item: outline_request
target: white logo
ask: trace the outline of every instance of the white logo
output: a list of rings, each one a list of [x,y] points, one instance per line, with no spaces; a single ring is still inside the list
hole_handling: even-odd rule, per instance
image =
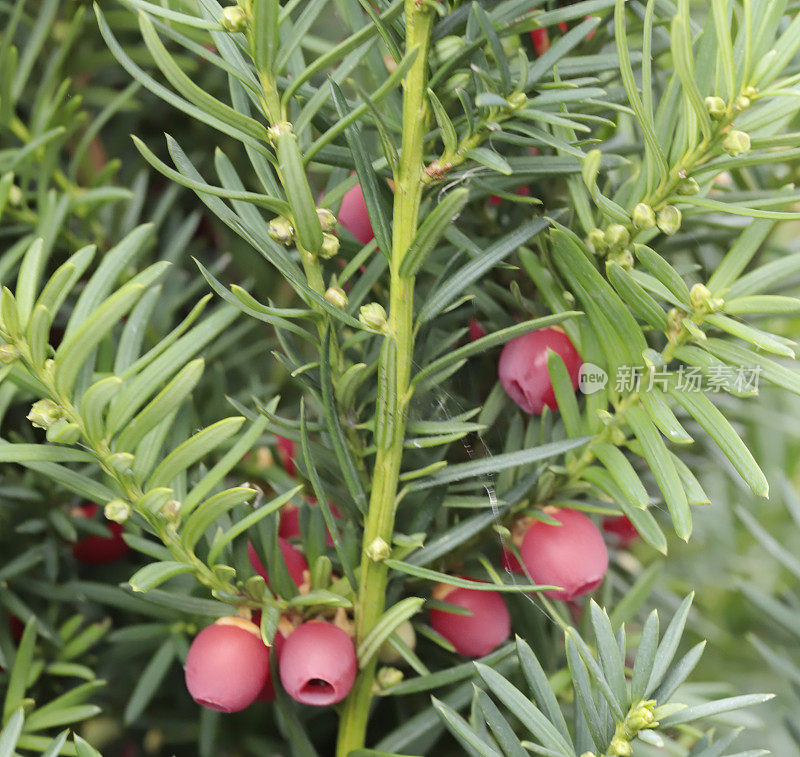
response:
[[[578,375],[579,383],[579,388],[582,393],[589,395],[597,392],[604,388],[608,381],[608,375],[605,370],[598,366],[588,362],[581,364]]]

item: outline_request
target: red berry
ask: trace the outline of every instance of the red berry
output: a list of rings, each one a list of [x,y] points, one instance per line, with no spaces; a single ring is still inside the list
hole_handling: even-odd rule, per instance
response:
[[[510,549],[504,546],[501,551],[501,563],[503,568],[517,574],[525,574],[522,566],[517,558]]]
[[[338,215],[338,221],[345,228],[360,242],[365,245],[374,239],[374,234],[368,214],[361,184],[357,184],[346,192],[343,198]]]
[[[277,453],[282,465],[289,476],[294,477],[296,473],[296,469],[294,461],[296,454],[296,446],[294,441],[280,435],[276,435],[277,445]]]
[[[569,601],[592,591],[601,583],[608,567],[609,558],[605,543],[600,532],[592,521],[584,514],[575,510],[563,509],[548,513],[562,525],[551,525],[543,521],[534,521],[525,533],[520,551],[523,562],[532,579],[538,584],[558,586],[562,589],[543,592],[550,598]]]
[[[531,30],[530,34],[536,55],[541,56],[549,49],[550,45],[549,35],[546,28],[539,28]]]
[[[603,520],[602,525],[603,531],[613,535],[618,546],[623,549],[627,548],[639,539],[639,533],[628,517],[624,515],[607,517]]]
[[[278,536],[278,544],[289,575],[297,587],[302,585],[305,579],[304,572],[308,570],[308,565],[306,560],[302,553],[285,539]],[[269,584],[269,579],[267,571],[258,555],[252,542],[248,542],[248,556],[252,568]]]
[[[458,653],[471,657],[481,657],[487,655],[509,637],[511,628],[510,616],[504,600],[498,592],[477,590],[465,588],[454,588],[447,593],[438,595],[446,602],[471,611],[473,615],[463,615],[438,609],[431,609],[430,614],[431,627],[453,644]]]
[[[79,561],[86,564],[106,564],[114,562],[127,554],[131,550],[122,537],[124,529],[121,524],[109,521],[106,525],[112,534],[107,537],[99,536],[94,534],[84,537],[75,543],[72,547],[73,556]],[[88,505],[76,507],[71,510],[72,517],[90,519],[94,518],[99,509],[98,505],[93,503]]]
[[[345,698],[351,689],[357,672],[356,654],[352,640],[344,630],[330,623],[322,621],[312,621],[303,624],[293,631],[283,645],[279,661],[280,676],[283,687],[292,698],[304,704],[320,706],[334,704]]]
[[[301,536],[299,521],[299,508],[292,503],[288,503],[281,509],[278,532],[279,536],[285,539],[296,538]]]
[[[279,536],[286,539],[297,538],[301,536],[299,521],[299,508],[291,503],[289,503],[282,508],[279,523]],[[334,518],[342,517],[334,504],[330,503],[329,507]],[[329,530],[326,527],[326,542],[328,546],[333,546],[333,540]],[[316,504],[316,500],[309,497],[309,504]]]
[[[258,627],[250,621],[235,617],[226,617],[203,629],[195,638],[190,647],[185,666],[185,678],[188,691],[197,703],[210,709],[228,713],[240,711],[253,703],[262,690],[269,675],[269,648],[264,644]]]
[[[15,614],[8,614],[8,625],[12,637],[15,641],[19,642],[25,630],[25,625]]]
[[[486,331],[482,326],[477,319],[471,318],[468,323],[469,329],[469,333],[470,341],[473,342],[485,336],[486,336]]]
[[[530,414],[541,414],[545,406],[553,410],[558,409],[547,365],[547,349],[557,352],[564,362],[574,389],[578,387],[578,375],[582,360],[569,338],[561,329],[550,327],[527,333],[508,342],[502,351],[498,365],[499,378],[507,394],[521,409]]]

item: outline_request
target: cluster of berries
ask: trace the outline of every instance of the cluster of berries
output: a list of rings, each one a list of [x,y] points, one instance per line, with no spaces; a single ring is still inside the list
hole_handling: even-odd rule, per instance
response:
[[[279,629],[271,648],[266,646],[256,623],[241,617],[224,617],[202,630],[192,642],[185,664],[185,678],[188,691],[197,703],[211,709],[227,713],[241,711],[256,701],[273,701],[275,695],[270,666],[271,649],[275,651],[281,684],[289,696],[304,704],[318,706],[335,704],[347,696],[355,679],[357,668],[355,649],[350,636],[341,628],[329,622],[317,620],[306,622],[290,631],[287,638]]]
[[[608,551],[601,532],[590,518],[577,510],[544,508],[547,519],[519,518],[512,529],[513,548],[503,548],[502,563],[509,571],[528,575],[536,584],[560,587],[543,592],[551,598],[570,602],[594,590],[602,581],[609,565]],[[241,618],[224,618],[200,633],[192,645],[186,665],[187,687],[197,703],[230,713],[243,708],[257,700],[269,700],[275,697],[269,666],[270,649],[264,645],[257,625]],[[327,621],[313,620],[294,628],[290,622],[277,634],[274,643],[281,683],[290,696],[307,705],[335,704],[347,695],[353,683],[357,665],[352,639],[344,629]],[[558,406],[547,366],[548,349],[560,355],[575,390],[578,386],[581,357],[564,330],[556,327],[530,332],[507,343],[497,364],[501,383],[510,398],[528,414],[541,414],[546,406],[554,411]],[[430,625],[461,654],[482,658],[510,637],[511,617],[500,592],[438,584],[431,596],[440,603],[430,610]],[[277,542],[289,575],[302,592],[309,584],[307,559],[289,540],[300,535],[298,509],[290,504],[282,511]],[[364,244],[373,237],[359,184],[346,193],[338,220]],[[625,516],[605,519],[603,529],[614,536],[619,546],[628,546],[636,537],[636,531]],[[277,453],[288,474],[295,475],[293,441],[278,437]],[[251,567],[267,581],[268,576],[253,544],[248,545]],[[470,321],[470,337],[474,340],[486,335],[478,321]]]
[[[200,632],[192,642],[185,664],[186,688],[197,703],[221,712],[238,712],[256,701],[272,701],[275,697],[270,660],[273,649],[280,682],[287,694],[301,703],[318,706],[334,704],[346,697],[353,685],[357,670],[357,659],[348,624],[315,619],[302,622],[283,617],[271,648],[262,641],[258,618],[236,617],[223,617]],[[502,563],[507,570],[528,575],[536,584],[560,587],[544,593],[555,600],[572,601],[594,590],[603,580],[610,559],[601,533],[590,518],[575,510],[544,508],[548,519],[518,518],[512,529],[512,548],[503,548]],[[545,407],[556,410],[557,403],[547,367],[548,349],[560,355],[575,390],[578,385],[581,357],[565,332],[557,327],[530,332],[505,344],[498,365],[499,379],[509,397],[527,414],[541,414]],[[511,633],[511,618],[503,597],[497,591],[438,584],[431,595],[439,603],[430,610],[430,624],[435,631],[451,643],[458,653],[471,657],[484,657],[505,641]],[[288,574],[300,592],[308,591],[311,582],[306,556],[290,541],[300,536],[299,509],[291,503],[282,509],[278,532],[278,546]],[[109,523],[110,536],[88,535],[73,545],[73,555],[83,563],[98,564],[112,562],[129,552],[119,523]],[[364,245],[374,238],[361,188],[358,183],[344,195],[338,221]],[[638,536],[625,516],[605,519],[602,527],[624,548]],[[277,437],[277,454],[288,475],[295,476],[295,443],[287,438]],[[254,545],[248,542],[248,553],[252,569],[269,583],[268,573]],[[96,504],[73,509],[72,516],[93,519],[99,509]],[[413,629],[407,622],[398,632],[411,647],[415,644]],[[474,341],[486,333],[474,318],[470,323],[470,336]],[[390,663],[393,650],[382,649],[381,658]]]
[[[193,640],[185,665],[186,686],[194,700],[205,707],[224,712],[237,712],[257,701],[273,701],[275,693],[270,667],[271,650],[275,652],[281,685],[288,695],[303,704],[320,706],[338,703],[349,693],[355,678],[357,667],[355,649],[345,624],[340,625],[317,619],[299,623],[283,615],[271,648],[265,645],[260,633],[260,618],[225,617],[204,629]],[[301,593],[310,589],[309,567],[304,554],[289,540],[300,536],[299,508],[291,503],[282,508],[278,531],[278,547],[288,574]],[[288,474],[295,475],[295,445],[291,440],[278,436],[277,454]],[[269,584],[269,575],[254,545],[248,541],[248,554],[252,569]],[[333,504],[331,508],[335,517],[341,517]],[[328,544],[332,545],[332,536],[328,533]]]

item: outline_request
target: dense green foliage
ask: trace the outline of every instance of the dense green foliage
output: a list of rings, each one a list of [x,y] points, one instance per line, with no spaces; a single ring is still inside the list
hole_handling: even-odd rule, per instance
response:
[[[0,613],[25,623],[24,634],[0,622],[0,684],[4,690],[0,754],[188,754],[424,754],[744,757],[800,750],[798,630],[800,626],[800,501],[795,490],[800,375],[794,366],[800,254],[792,234],[798,223],[800,16],[788,0],[587,0],[562,6],[542,0],[487,0],[479,3],[246,0],[225,10],[214,0],[124,0],[93,6],[73,0],[0,0],[0,525]],[[276,701],[231,716],[200,709],[183,687],[181,663],[200,628],[235,611],[260,612],[262,637],[271,643],[281,615],[352,617],[360,672],[350,697],[336,708],[303,708],[278,688]],[[548,521],[546,504],[631,519],[642,539],[633,548],[612,549],[612,566],[594,598],[571,605],[544,597],[535,581],[502,569],[499,555],[520,515]],[[530,416],[513,405],[497,378],[498,348],[521,334],[557,323],[608,382],[596,393],[574,393],[564,361],[551,352],[547,365],[560,409]],[[516,636],[479,662],[465,661],[427,622],[432,586],[455,575],[490,581],[507,599]],[[123,525],[130,554],[104,567],[80,564],[69,546],[108,527],[75,508],[89,502]],[[280,509],[301,503],[301,546],[310,567],[310,586],[300,593],[283,565],[277,539]],[[323,228],[356,182],[363,190],[375,239],[364,245],[345,229]],[[295,474],[277,461],[276,437],[296,442]],[[403,672],[377,664],[377,650],[387,641],[401,654]],[[270,586],[250,568],[248,540],[266,556]],[[412,650],[394,631],[411,618],[420,642]],[[535,51],[528,31],[549,28],[550,49]],[[706,392],[687,390],[688,375],[703,378]],[[469,319],[477,319],[486,336],[469,339]]]

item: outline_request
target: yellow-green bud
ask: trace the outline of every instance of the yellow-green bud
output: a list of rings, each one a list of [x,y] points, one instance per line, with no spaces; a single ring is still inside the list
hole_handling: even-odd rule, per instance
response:
[[[33,404],[27,418],[35,428],[47,429],[54,423],[62,418],[63,413],[60,407],[56,403],[49,399],[42,399]]]
[[[724,303],[722,299],[714,298],[708,288],[700,282],[692,286],[690,293],[690,301],[694,310],[706,313],[711,313],[719,311]]]
[[[9,365],[17,361],[21,353],[16,346],[9,344],[2,344],[0,347],[0,364]]]
[[[522,92],[517,92],[510,95],[507,99],[509,104],[509,108],[513,110],[518,110],[524,108],[528,101],[527,96]]]
[[[381,646],[378,651],[378,657],[379,661],[385,664],[394,664],[401,663],[404,659],[391,644],[387,639]],[[416,634],[413,626],[409,620],[405,620],[394,631],[400,639],[403,642],[413,651],[416,645]]]
[[[295,236],[294,228],[289,220],[284,217],[276,217],[269,222],[268,228],[268,232],[271,238],[277,242],[286,246],[290,245],[294,242]]]
[[[181,504],[179,501],[170,498],[163,506],[160,511],[162,515],[163,515],[170,520],[176,519],[179,513]]]
[[[605,233],[599,228],[593,228],[588,234],[586,240],[587,245],[594,254],[600,255],[606,251],[608,247],[608,244]]]
[[[754,86],[750,85],[743,88],[742,93],[744,96],[752,99],[759,93],[759,89]]]
[[[745,132],[738,130],[732,130],[726,135],[722,145],[724,151],[730,156],[735,157],[749,151],[751,146],[751,141],[749,135]]]
[[[651,727],[655,720],[653,713],[645,708],[643,708],[639,711],[638,711],[628,718],[627,723],[628,727],[634,731],[639,731]]]
[[[231,566],[223,564],[217,564],[212,567],[214,573],[222,582],[231,583],[236,579],[236,569]]]
[[[608,244],[612,249],[621,249],[627,246],[630,240],[630,235],[627,228],[621,224],[612,224],[605,230],[605,237]]]
[[[378,670],[376,678],[376,683],[380,689],[386,689],[399,683],[403,680],[404,676],[403,672],[393,667],[383,667]]]
[[[688,177],[681,180],[676,187],[677,194],[687,196],[697,194],[700,190],[699,184],[697,182],[693,177]]]
[[[225,30],[231,33],[238,33],[245,32],[247,28],[247,15],[245,11],[237,5],[225,7],[222,12],[221,23]]]
[[[695,309],[704,309],[707,302],[711,296],[711,292],[706,286],[701,283],[697,283],[692,286],[690,293],[690,302]]]
[[[106,459],[106,464],[114,471],[120,474],[125,474],[129,473],[135,461],[135,458],[133,454],[125,452],[119,452],[109,455]]]
[[[344,309],[347,306],[348,298],[344,290],[339,287],[331,286],[326,291],[324,297],[329,303],[340,309]]]
[[[387,316],[385,309],[378,303],[373,302],[362,306],[359,311],[359,319],[360,323],[370,330],[382,333],[386,331],[388,323]]]
[[[366,554],[369,559],[375,562],[379,562],[388,558],[391,554],[391,549],[388,543],[380,537],[376,537],[365,549]]]
[[[671,235],[677,232],[680,228],[682,216],[680,211],[674,205],[665,205],[659,212],[657,218],[657,226],[664,234]]]
[[[108,502],[104,508],[104,514],[107,519],[122,524],[130,517],[131,511],[129,503],[122,499],[118,498]]]
[[[672,308],[667,312],[668,320],[668,326],[666,334],[668,338],[671,342],[675,342],[683,330],[683,320],[686,314],[681,310],[677,308]]]
[[[275,123],[267,129],[267,135],[270,142],[276,142],[279,137],[293,134],[293,127],[290,121],[281,121]]]
[[[23,201],[23,195],[22,191],[20,187],[16,185],[11,185],[8,192],[8,202],[13,206],[17,207],[21,205]]]
[[[735,106],[737,110],[742,111],[749,107],[751,103],[750,98],[746,96],[742,95],[737,98],[735,102]]]
[[[644,202],[639,202],[634,208],[632,214],[632,219],[634,227],[639,230],[648,230],[652,228],[656,225],[656,218],[652,207]]]
[[[632,749],[629,742],[619,737],[615,736],[612,740],[608,748],[607,753],[608,757],[630,757],[632,754]]]
[[[711,118],[715,120],[720,120],[725,117],[727,111],[727,107],[724,100],[720,97],[714,96],[705,97],[705,106]]]
[[[317,208],[316,213],[323,231],[326,232],[331,232],[335,231],[337,225],[337,221],[336,217],[332,211],[326,208]]]
[[[47,428],[46,435],[47,440],[53,443],[66,444],[74,444],[81,438],[81,430],[79,426],[62,418],[54,422]]]
[[[325,259],[329,259],[337,255],[339,251],[340,244],[339,240],[335,235],[325,232],[323,235],[323,243],[318,253],[319,257]]]
[[[632,254],[628,249],[624,249],[613,253],[609,256],[609,259],[626,270],[630,270],[634,264],[634,259]]]

